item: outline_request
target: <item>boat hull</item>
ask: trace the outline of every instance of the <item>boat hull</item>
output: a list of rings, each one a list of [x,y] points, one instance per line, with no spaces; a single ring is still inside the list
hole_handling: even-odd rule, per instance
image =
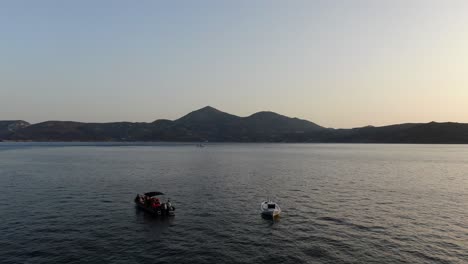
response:
[[[263,202],[261,205],[261,212],[262,216],[269,217],[276,217],[280,215],[281,211],[280,207],[279,207],[276,203],[274,208],[268,208],[268,204],[267,202]]]
[[[260,213],[264,216],[271,217],[275,217],[280,215],[281,211],[279,210],[275,211],[263,211]]]

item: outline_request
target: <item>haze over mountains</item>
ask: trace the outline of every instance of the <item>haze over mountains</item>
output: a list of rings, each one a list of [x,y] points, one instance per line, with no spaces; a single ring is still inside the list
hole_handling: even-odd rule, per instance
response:
[[[241,117],[223,112],[208,106],[192,112],[176,120],[157,120],[151,123],[116,122],[110,123],[87,123],[67,121],[49,121],[36,124],[30,124],[22,120],[0,121],[0,140],[19,141],[150,141],[213,142],[311,142],[334,143],[468,143],[468,124],[454,123],[415,123],[376,127],[371,126],[351,129],[339,129],[325,128],[306,120],[288,117],[272,112],[259,112],[246,117]]]

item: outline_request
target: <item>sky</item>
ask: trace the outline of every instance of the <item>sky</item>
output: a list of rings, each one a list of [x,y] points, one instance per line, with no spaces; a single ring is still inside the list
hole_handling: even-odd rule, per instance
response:
[[[365,0],[284,1],[266,0],[132,1],[114,0],[88,1],[15,0],[0,2],[0,120],[19,119],[34,123],[50,120],[69,120],[89,122],[131,121],[150,122],[159,119],[175,119],[189,112],[208,105],[242,117],[265,110],[309,120],[326,127],[345,128],[413,122],[448,121],[468,123],[468,1],[462,0]]]

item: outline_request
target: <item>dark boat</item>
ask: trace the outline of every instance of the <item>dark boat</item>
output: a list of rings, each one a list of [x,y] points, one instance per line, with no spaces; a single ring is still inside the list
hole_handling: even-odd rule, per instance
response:
[[[171,203],[169,199],[165,202],[161,202],[157,196],[165,195],[161,192],[148,192],[143,194],[139,194],[135,197],[134,201],[137,207],[151,214],[158,216],[171,216],[175,215],[175,207]]]

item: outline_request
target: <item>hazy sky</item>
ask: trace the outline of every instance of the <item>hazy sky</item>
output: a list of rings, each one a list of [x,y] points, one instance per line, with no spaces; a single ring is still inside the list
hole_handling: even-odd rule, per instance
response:
[[[190,111],[208,105],[241,116],[246,116],[261,110],[271,110],[285,115],[307,119],[328,127],[351,127],[409,122],[447,121],[468,122],[468,1],[442,0],[360,1],[356,0],[292,1],[226,1],[115,1],[14,0],[0,2],[0,119],[21,119],[31,122],[50,120],[102,121],[151,121],[161,118],[175,119]]]

